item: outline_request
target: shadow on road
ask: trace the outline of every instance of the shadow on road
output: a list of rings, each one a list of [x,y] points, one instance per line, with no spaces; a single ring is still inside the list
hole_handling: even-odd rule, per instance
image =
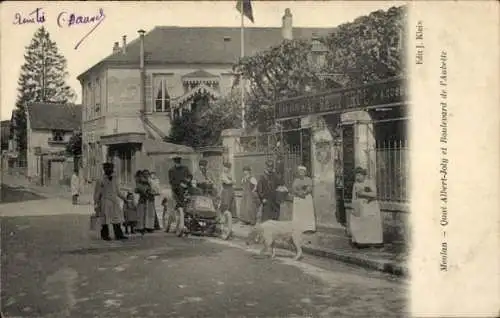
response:
[[[47,199],[44,197],[39,195],[32,192],[27,191],[21,188],[16,188],[7,186],[2,183],[1,190],[1,199],[0,204],[20,202],[26,201]]]

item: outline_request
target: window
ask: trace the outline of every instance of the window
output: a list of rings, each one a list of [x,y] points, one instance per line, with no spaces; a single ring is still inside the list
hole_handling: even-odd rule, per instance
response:
[[[87,102],[86,106],[88,110],[88,118],[91,119],[93,118],[93,107],[92,88],[92,84],[90,81],[87,85]]]
[[[168,93],[167,86],[167,81],[165,76],[159,76],[154,78],[154,112],[170,112],[170,97]]]
[[[64,141],[64,132],[59,130],[53,130],[52,133],[52,140],[55,141]]]
[[[96,114],[100,114],[101,100],[101,86],[99,78],[97,78],[95,83],[94,90],[95,104],[94,105],[95,112]]]

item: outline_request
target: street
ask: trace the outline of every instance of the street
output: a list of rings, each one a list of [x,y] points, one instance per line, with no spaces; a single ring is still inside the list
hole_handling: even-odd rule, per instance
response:
[[[66,200],[68,208],[56,213],[50,210],[51,199],[32,201],[38,203],[31,208],[41,210],[33,214],[13,216],[12,204],[0,204],[1,215],[2,307],[3,316],[12,317],[270,317],[403,317],[406,303],[406,282],[388,275],[350,266],[337,261],[306,255],[302,261],[293,261],[291,252],[278,249],[278,259],[274,260],[258,255],[259,246],[248,247],[240,240],[225,242],[218,239],[193,237],[179,238],[171,234],[157,233],[143,237],[136,235],[124,242],[105,242],[89,231],[89,206],[80,206],[77,210]],[[28,206],[28,202],[15,204]]]

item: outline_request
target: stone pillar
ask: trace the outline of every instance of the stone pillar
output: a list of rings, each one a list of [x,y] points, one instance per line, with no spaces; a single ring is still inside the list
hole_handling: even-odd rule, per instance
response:
[[[310,127],[312,131],[311,155],[312,161],[312,173],[314,186],[313,191],[314,205],[317,225],[320,227],[337,228],[343,228],[337,221],[335,216],[336,210],[336,199],[334,155],[334,137],[328,128],[322,116],[309,116],[300,123],[305,127]]]
[[[223,143],[223,147],[227,150],[227,156],[226,160],[231,163],[231,174],[234,181],[235,176],[235,169],[234,154],[241,151],[240,146],[239,140],[242,134],[242,129],[227,129],[222,131],[221,135]]]
[[[376,167],[376,144],[375,133],[371,116],[367,111],[354,111],[353,112],[343,113],[341,119],[343,123],[350,123],[354,124],[354,136],[355,138],[354,145],[355,167],[361,167],[367,170],[369,177],[375,179]]]

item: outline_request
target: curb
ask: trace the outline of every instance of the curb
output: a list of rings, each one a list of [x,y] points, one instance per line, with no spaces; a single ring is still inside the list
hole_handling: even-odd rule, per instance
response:
[[[356,265],[365,268],[403,277],[409,277],[409,272],[407,267],[401,264],[395,262],[387,261],[375,260],[360,256],[355,256],[350,253],[346,253],[341,251],[335,251],[319,247],[303,246],[303,250],[306,254],[338,260],[349,264]],[[245,235],[233,231],[234,238],[246,239]],[[278,248],[287,248],[282,244],[278,244]]]

